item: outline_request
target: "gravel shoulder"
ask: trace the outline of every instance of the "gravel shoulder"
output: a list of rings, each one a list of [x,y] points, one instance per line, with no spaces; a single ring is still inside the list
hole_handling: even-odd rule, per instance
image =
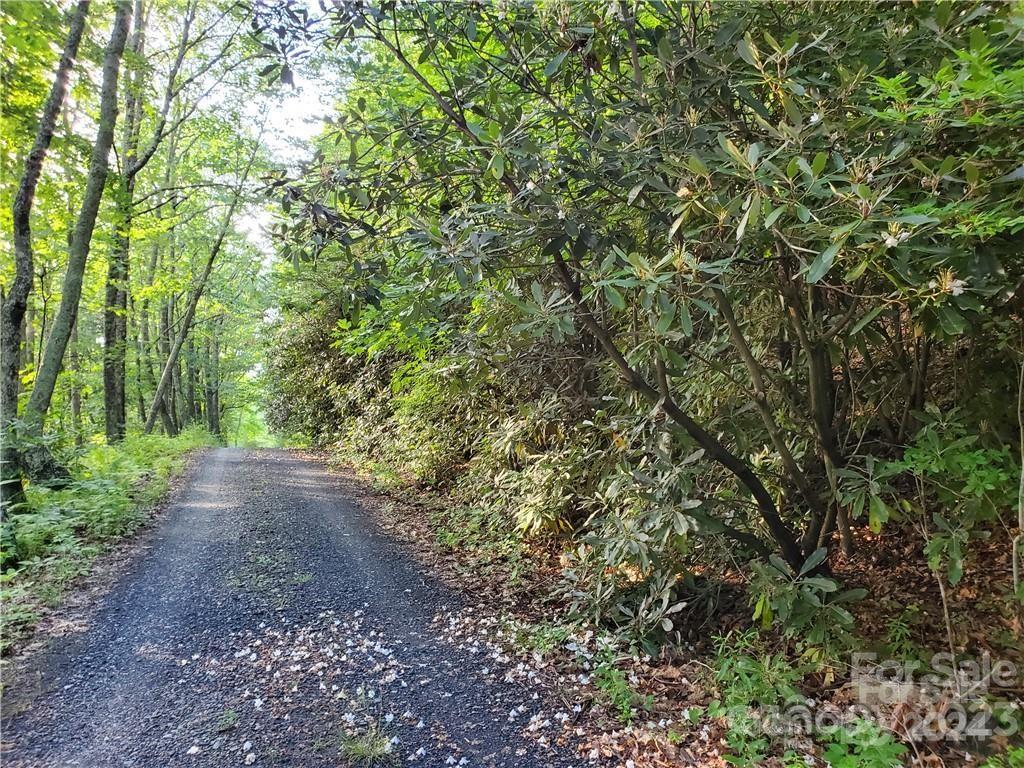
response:
[[[53,639],[49,647],[17,664],[5,681],[11,716],[4,721],[5,766],[310,766],[381,765],[558,767],[579,764],[572,746],[526,737],[523,726],[545,706],[543,695],[496,675],[488,656],[470,645],[454,646],[443,637],[443,617],[462,608],[461,597],[422,570],[397,542],[382,532],[334,475],[319,463],[289,451],[219,449],[205,454],[169,507],[148,543],[91,615],[87,632]]]

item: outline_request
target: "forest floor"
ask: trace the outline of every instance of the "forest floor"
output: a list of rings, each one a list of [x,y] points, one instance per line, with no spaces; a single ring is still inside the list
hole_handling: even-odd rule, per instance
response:
[[[464,597],[426,572],[397,540],[382,530],[348,482],[311,459],[289,451],[216,449],[196,462],[109,592],[62,623],[63,631],[13,661],[5,672],[3,763],[8,766],[158,766],[289,765],[562,766],[584,763],[569,735],[581,707],[555,695],[490,641],[459,634],[468,606]]]

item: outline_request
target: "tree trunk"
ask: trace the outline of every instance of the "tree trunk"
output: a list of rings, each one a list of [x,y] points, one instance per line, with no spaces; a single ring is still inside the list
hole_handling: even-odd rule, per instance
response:
[[[134,301],[131,301],[130,326],[132,332],[133,342],[132,346],[135,353],[135,383],[137,412],[140,423],[144,422],[146,412],[144,394],[143,369],[143,356],[140,326],[140,315]]]
[[[76,320],[87,258],[108,171],[108,162],[118,110],[117,85],[121,57],[123,53],[132,11],[130,3],[126,0],[118,0],[112,34],[104,55],[103,76],[97,137],[93,147],[87,183],[76,225],[61,294],[61,301],[46,347],[43,360],[26,408],[26,418],[34,429],[41,432],[52,397],[73,326]],[[46,480],[45,475],[33,479]]]
[[[31,240],[30,215],[43,165],[67,91],[69,79],[83,34],[89,7],[89,0],[81,0],[72,14],[69,31],[50,93],[44,106],[34,144],[25,161],[25,168],[12,208],[13,243],[15,258],[15,276],[8,295],[4,298],[0,315],[0,476],[0,522],[8,506],[23,500],[22,481],[17,467],[18,457],[6,429],[17,416],[17,406],[22,325],[33,280],[33,258]]]
[[[80,379],[81,371],[79,356],[79,336],[77,317],[72,330],[72,335],[69,359],[72,373],[71,392],[70,400],[72,427],[74,434],[75,445],[80,447],[83,443],[82,424],[82,404]]]
[[[117,212],[118,230],[114,236],[110,254],[105,292],[104,319],[103,384],[106,439],[109,445],[118,442],[125,436],[126,408],[126,389],[125,380],[127,292],[129,265],[129,237],[131,200],[128,185],[122,185],[118,192]]]
[[[186,358],[186,410],[190,423],[197,423],[199,419],[198,408],[196,398],[196,382],[195,347],[193,338],[190,334],[187,341]]]
[[[151,407],[155,406],[159,407],[162,423],[165,433],[169,436],[174,436],[179,432],[174,417],[174,412],[172,399],[169,392],[159,393],[156,380],[154,380],[154,398]],[[171,308],[173,299],[169,298],[160,310],[160,322],[158,342],[158,351],[165,362],[169,357],[172,344],[171,337]]]
[[[105,289],[103,377],[106,439],[108,443],[116,443],[124,438],[126,422],[126,367],[130,240],[136,176],[138,172],[137,159],[142,105],[141,90],[143,71],[136,63],[134,72],[125,74],[126,91],[121,152],[123,171],[118,181],[115,203],[115,231],[109,259],[107,280]],[[145,18],[141,0],[136,0],[134,28],[129,46],[130,62],[140,61],[145,51]]]
[[[210,432],[218,437],[222,435],[221,416],[220,385],[221,381],[220,370],[220,354],[218,326],[215,323],[211,340],[211,367],[210,376],[211,404],[208,415]]]
[[[204,394],[207,428],[212,434],[214,431],[214,424],[215,418],[213,414],[216,412],[215,391],[215,386],[213,373],[212,352],[212,337],[207,339],[203,346],[204,352]]]

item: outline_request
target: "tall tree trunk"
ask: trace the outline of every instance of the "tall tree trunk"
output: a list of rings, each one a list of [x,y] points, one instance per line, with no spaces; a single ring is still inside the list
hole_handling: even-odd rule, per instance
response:
[[[222,436],[221,417],[220,383],[221,385],[220,364],[219,323],[215,323],[213,329],[211,344],[211,405],[208,416],[210,432],[218,436]]]
[[[37,352],[31,359],[34,366],[38,368],[42,361],[43,342],[46,337],[49,302],[49,294],[46,279],[48,272],[45,265],[38,271],[39,286],[38,295],[41,305],[38,339],[39,337],[39,344]]]
[[[137,413],[140,423],[144,422],[146,412],[144,395],[143,368],[143,357],[140,327],[140,313],[133,300],[130,305],[129,324],[132,334],[133,341],[132,345],[135,355],[135,385]]]
[[[15,277],[0,310],[0,522],[8,506],[23,500],[22,480],[18,469],[19,459],[12,441],[6,433],[10,424],[17,416],[22,325],[33,280],[33,259],[31,237],[30,216],[42,168],[67,91],[69,79],[83,34],[89,7],[89,0],[82,0],[76,6],[71,18],[70,27],[51,90],[44,107],[33,146],[25,161],[25,168],[12,208],[13,241],[15,258]]]
[[[118,110],[117,97],[117,84],[120,60],[123,53],[131,15],[131,6],[128,0],[118,0],[112,34],[104,56],[99,122],[96,141],[93,147],[87,183],[76,226],[63,285],[61,302],[36,380],[26,408],[26,416],[40,430],[47,413],[78,309],[86,263],[108,170],[108,162]]]
[[[169,357],[172,344],[171,337],[172,303],[174,298],[169,298],[160,309],[160,323],[158,349],[165,362]],[[174,436],[179,432],[174,418],[174,411],[172,399],[169,392],[159,393],[155,383],[153,405],[159,407],[165,432],[168,436]]]
[[[73,326],[69,358],[72,374],[70,402],[72,426],[76,446],[81,446],[83,442],[82,425],[82,403],[80,377],[81,373],[79,354],[79,336],[77,317]]]
[[[214,432],[214,427],[216,408],[214,375],[213,374],[212,351],[212,336],[205,340],[203,347],[204,393],[204,399],[206,416],[207,428],[211,433]]]
[[[133,72],[125,76],[125,110],[123,123],[121,156],[123,167],[118,182],[115,203],[115,230],[109,261],[105,291],[103,377],[106,439],[108,443],[116,443],[124,438],[126,422],[126,369],[129,262],[132,219],[137,172],[137,155],[141,122],[143,68],[135,63]],[[131,54],[130,62],[139,62],[145,53],[145,17],[141,0],[136,0],[132,37],[128,47]]]
[[[123,184],[118,191],[117,215],[119,222],[110,253],[105,293],[104,318],[103,384],[106,440],[110,445],[122,440],[125,434],[126,408],[125,378],[127,291],[129,268],[129,250],[130,202],[121,202],[131,194]]]
[[[21,368],[33,367],[38,368],[44,339],[36,337],[36,312],[37,297],[29,295],[26,311],[23,322],[23,332],[24,342],[20,364]]]
[[[186,365],[186,388],[185,392],[186,400],[186,412],[188,416],[189,423],[197,423],[199,419],[196,397],[196,381],[195,348],[193,336],[189,335],[187,341],[187,345],[185,357]]]

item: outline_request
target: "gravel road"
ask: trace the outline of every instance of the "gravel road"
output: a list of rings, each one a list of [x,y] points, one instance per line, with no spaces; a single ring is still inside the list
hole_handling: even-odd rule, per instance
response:
[[[570,746],[543,745],[523,734],[525,725],[545,705],[542,697],[493,673],[487,654],[446,643],[432,619],[460,606],[460,599],[426,573],[381,531],[325,467],[289,451],[216,449],[198,459],[143,549],[88,619],[87,631],[59,638],[27,660],[8,682],[9,701],[3,736],[5,766],[303,766],[375,765],[560,767],[580,763]]]

